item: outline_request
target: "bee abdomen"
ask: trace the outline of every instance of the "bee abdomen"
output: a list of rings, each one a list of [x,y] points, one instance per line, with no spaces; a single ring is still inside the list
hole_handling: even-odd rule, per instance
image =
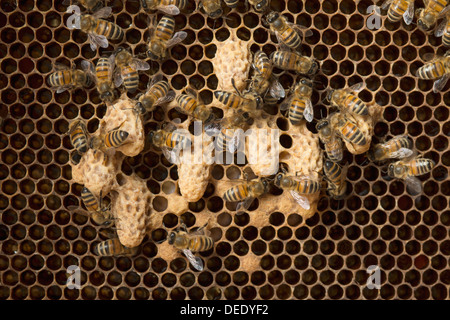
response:
[[[340,140],[339,141],[337,138],[332,141],[328,143],[325,144],[325,146],[326,152],[331,161],[338,162],[340,162],[343,158],[343,151],[342,146]]]
[[[105,36],[107,38],[113,40],[117,40],[122,38],[124,34],[122,28],[115,24],[111,22],[99,19],[95,31],[96,34]]]
[[[232,93],[224,91],[215,91],[214,94],[217,99],[227,107],[230,108],[238,108],[240,104],[240,97]]]
[[[437,61],[433,63],[429,63],[421,67],[417,70],[417,76],[421,79],[435,79],[439,78],[445,74],[446,72],[444,63],[441,62],[441,61]]]
[[[54,87],[58,86],[62,86],[66,85],[71,84],[72,77],[71,72],[70,70],[66,70],[62,71],[59,71],[52,73],[48,79],[48,83],[49,85]]]
[[[199,235],[200,236],[195,236],[189,239],[189,244],[188,246],[191,251],[196,252],[201,252],[206,251],[212,248],[214,244],[213,239],[207,236],[203,236]]]
[[[409,4],[409,1],[405,0],[401,0],[396,3],[395,5],[394,3],[390,5],[388,12],[388,20],[392,22],[396,22],[400,20],[408,8]]]
[[[175,19],[171,16],[164,16],[159,22],[156,28],[155,35],[155,37],[159,38],[163,40],[167,41],[172,38],[174,32],[175,26]]]
[[[366,104],[360,99],[357,96],[349,94],[344,101],[343,106],[348,108],[352,112],[359,115],[366,115],[369,113]]]
[[[299,35],[293,28],[289,27],[284,31],[282,32],[280,36],[284,43],[291,48],[293,48],[295,49],[300,46],[301,42],[301,39]]]
[[[422,175],[428,173],[434,168],[435,164],[434,160],[428,159],[417,159],[411,163],[411,175],[418,176],[418,175]]]
[[[99,204],[96,198],[90,190],[85,187],[84,187],[81,192],[81,197],[88,211],[99,211]]]
[[[87,138],[83,129],[79,125],[71,132],[70,137],[71,141],[74,147],[79,153],[83,154],[88,151],[86,150],[88,149],[87,144]]]
[[[176,99],[177,102],[181,108],[190,113],[192,113],[196,107],[197,105],[196,101],[191,97],[187,95],[182,95],[184,94],[177,96]]]
[[[96,76],[99,81],[107,81],[111,80],[109,78],[110,70],[109,72],[110,66],[109,59],[104,57],[101,57],[97,63],[96,68]]]
[[[337,185],[340,185],[342,170],[340,166],[336,163],[332,161],[327,160],[325,161],[324,170],[325,174],[329,179],[331,182]]]
[[[343,138],[350,142],[355,144],[358,145],[365,145],[367,141],[364,135],[358,127],[354,124],[350,122],[347,122],[345,126],[342,129],[342,134]]]
[[[237,7],[239,0],[224,0],[225,3],[228,7],[233,8]]]
[[[241,200],[242,200],[248,197],[248,188],[246,185],[242,184],[231,188],[225,192],[224,196],[224,200],[230,202],[235,202]]]
[[[291,103],[289,111],[289,119],[293,125],[295,125],[299,124],[301,120],[302,120],[306,105],[305,101],[301,99],[294,99]]]
[[[123,78],[124,80],[124,84],[125,88],[129,91],[134,91],[138,88],[139,80],[139,76],[137,71],[133,68],[129,66],[125,66],[122,71]]]
[[[302,194],[309,194],[316,193],[318,190],[319,192],[320,187],[319,182],[307,179],[306,179],[298,182],[296,189],[296,191]]]
[[[164,81],[161,81],[157,83],[151,88],[151,94],[152,94],[158,99],[165,96],[168,92],[169,90],[169,86],[168,82]]]
[[[107,148],[118,147],[124,143],[128,136],[128,132],[120,130],[114,130],[110,132],[105,136],[105,144]]]
[[[270,61],[268,57],[264,52],[260,50],[261,51],[256,52],[255,57],[254,59],[256,68],[264,75],[268,73],[268,69],[269,70],[271,65]]]

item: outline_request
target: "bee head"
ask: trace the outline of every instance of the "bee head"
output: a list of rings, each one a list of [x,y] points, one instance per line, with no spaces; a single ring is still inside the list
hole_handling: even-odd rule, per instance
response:
[[[222,8],[220,8],[215,11],[211,13],[210,13],[209,17],[210,15],[210,18],[215,19],[220,17],[223,13],[223,12]]]
[[[70,159],[73,165],[78,165],[81,159],[81,155],[76,150],[72,152]]]
[[[277,12],[273,11],[269,13],[266,17],[266,19],[268,23],[271,23],[275,22],[279,17],[281,15]]]
[[[327,159],[326,159],[324,164],[325,168],[327,171],[331,170],[331,167],[332,169],[334,163],[331,160]]]
[[[318,122],[316,126],[316,128],[319,132],[320,131],[324,128],[328,126],[329,126],[329,124],[328,120],[322,120]]]
[[[176,237],[176,232],[172,231],[172,233],[171,231],[168,237],[168,243],[171,245],[173,245],[175,241]]]
[[[315,74],[318,70],[319,69],[319,65],[317,61],[313,60],[313,62],[310,69],[309,68],[308,74],[311,75]]]
[[[429,31],[431,28],[436,22],[436,16],[430,13],[424,13],[423,9],[419,9],[418,11],[421,10],[419,14],[420,17],[419,18],[417,21],[418,27],[425,31]]]
[[[135,108],[136,112],[140,114],[144,114],[146,112],[146,108],[142,105],[144,104],[140,102],[137,102],[135,106]]]
[[[332,99],[335,92],[335,90],[330,90],[328,93],[326,98],[329,103]]]
[[[274,180],[274,182],[275,186],[279,187],[280,189],[281,185],[284,175],[284,173],[280,173],[278,174],[277,174]]]
[[[264,10],[267,5],[267,0],[263,0],[259,2],[255,5],[255,9],[258,13],[259,12],[265,11]]]
[[[149,135],[149,138],[152,143],[156,145],[163,139],[163,135],[161,131],[162,130],[157,130],[159,131],[151,131]]]

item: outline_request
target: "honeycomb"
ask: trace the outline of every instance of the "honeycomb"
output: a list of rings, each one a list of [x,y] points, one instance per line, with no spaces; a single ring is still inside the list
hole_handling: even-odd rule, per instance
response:
[[[0,134],[0,213],[0,299],[366,299],[449,299],[450,213],[448,204],[450,185],[448,178],[450,122],[449,118],[450,92],[432,93],[432,81],[419,80],[413,76],[428,52],[445,53],[440,38],[425,34],[414,26],[384,21],[381,30],[369,30],[365,24],[372,1],[332,0],[271,0],[271,9],[281,12],[290,20],[313,30],[301,48],[304,55],[312,55],[322,63],[321,72],[314,78],[324,85],[316,87],[312,98],[316,121],[328,114],[325,99],[328,87],[340,88],[364,81],[367,87],[359,95],[366,102],[374,101],[384,108],[384,120],[374,126],[375,142],[386,136],[409,134],[418,151],[436,162],[435,170],[421,178],[424,183],[424,194],[418,198],[409,196],[402,181],[389,179],[381,167],[368,162],[364,156],[345,153],[348,168],[348,197],[342,201],[321,197],[316,215],[305,221],[297,213],[268,212],[268,224],[256,227],[250,223],[251,215],[258,205],[257,200],[246,214],[235,215],[215,191],[213,180],[231,180],[240,176],[244,166],[212,165],[210,182],[200,201],[186,204],[177,192],[178,168],[169,163],[160,152],[148,147],[138,156],[125,158],[121,169],[125,175],[136,175],[144,180],[153,195],[153,209],[166,228],[175,228],[181,219],[190,227],[208,223],[216,243],[214,250],[200,254],[206,263],[204,271],[196,272],[180,253],[164,252],[167,244],[156,244],[167,236],[163,227],[152,230],[144,240],[140,254],[134,257],[95,257],[92,252],[93,246],[103,239],[97,226],[87,217],[67,211],[69,205],[79,206],[81,186],[73,183],[69,157],[72,147],[66,133],[70,121],[78,117],[85,120],[90,134],[96,130],[106,111],[95,88],[53,93],[45,82],[55,62],[67,64],[100,58],[100,53],[113,50],[117,43],[96,52],[90,50],[86,35],[78,30],[70,31],[64,26],[68,16],[61,0],[6,0],[0,4],[0,82],[2,87],[0,113],[4,121]],[[212,20],[196,10],[195,2],[190,0],[185,13],[176,17],[177,29],[188,33],[185,41],[171,49],[171,58],[161,63],[152,62],[150,71],[140,74],[140,91],[144,91],[151,75],[161,71],[178,94],[189,83],[198,89],[204,101],[210,103],[218,83],[212,63],[219,42],[227,41],[233,31],[239,39],[249,42],[252,53],[260,49],[269,54],[276,49],[276,38],[268,33],[260,15],[240,1],[236,9],[225,9],[228,19]],[[135,55],[145,52],[145,41],[148,37],[147,14],[139,6],[139,1],[112,0],[113,21],[126,30],[122,46],[130,48]],[[174,110],[158,107],[145,125],[146,134],[165,119],[187,118]],[[282,131],[280,142],[286,149],[292,144],[288,122],[275,107],[266,107],[266,111],[277,118],[276,123]],[[82,288],[70,290],[66,287],[67,269],[71,264],[81,267]],[[370,290],[364,285],[368,276],[366,268],[377,264],[381,270],[381,289]],[[293,73],[274,70],[283,86],[288,89],[295,81]],[[170,193],[185,208],[181,211],[167,200]],[[314,122],[307,127],[315,133]],[[424,1],[416,1],[419,8]]]

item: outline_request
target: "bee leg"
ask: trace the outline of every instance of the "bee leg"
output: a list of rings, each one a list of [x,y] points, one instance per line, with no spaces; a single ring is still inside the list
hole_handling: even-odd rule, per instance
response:
[[[233,87],[239,96],[242,96],[241,92],[237,89],[234,78],[232,78],[231,81]]]

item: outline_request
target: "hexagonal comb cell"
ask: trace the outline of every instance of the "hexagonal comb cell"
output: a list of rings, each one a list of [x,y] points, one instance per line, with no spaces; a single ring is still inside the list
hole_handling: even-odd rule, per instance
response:
[[[389,179],[385,167],[368,162],[364,155],[343,154],[348,166],[346,199],[336,200],[322,194],[316,201],[317,210],[306,216],[294,208],[275,207],[267,212],[265,200],[255,201],[246,213],[238,215],[223,200],[222,184],[241,178],[246,166],[214,164],[207,168],[178,167],[169,162],[159,150],[146,145],[142,152],[130,152],[117,167],[100,159],[91,177],[93,191],[108,193],[113,183],[118,185],[110,200],[126,211],[128,202],[136,200],[133,190],[148,189],[138,205],[151,207],[152,215],[141,217],[138,234],[126,233],[131,245],[142,241],[139,253],[132,257],[98,257],[93,254],[95,246],[105,239],[100,226],[84,215],[67,210],[71,206],[80,206],[82,186],[74,182],[80,173],[70,167],[73,147],[66,132],[73,119],[83,119],[88,134],[93,134],[106,119],[117,117],[103,102],[95,87],[56,93],[46,82],[55,64],[80,66],[82,60],[94,61],[121,46],[140,57],[147,51],[149,17],[163,14],[141,10],[139,1],[110,1],[113,15],[109,20],[125,30],[122,42],[112,41],[109,46],[92,52],[86,33],[66,28],[66,8],[61,1],[2,1],[0,16],[0,86],[0,116],[2,120],[0,132],[0,299],[341,299],[448,299],[450,279],[448,268],[450,213],[448,208],[450,153],[449,91],[434,92],[431,80],[419,80],[415,75],[429,53],[445,53],[440,38],[425,34],[415,24],[393,23],[382,17],[382,29],[374,30],[367,27],[368,9],[374,1],[328,0],[271,0],[269,8],[284,15],[290,21],[311,30],[311,35],[304,37],[299,52],[320,61],[321,69],[314,79],[314,121],[305,127],[310,137],[317,133],[314,123],[328,114],[327,96],[329,88],[344,88],[363,81],[367,87],[359,95],[364,102],[374,102],[382,107],[383,120],[370,127],[375,143],[392,136],[408,134],[417,150],[437,163],[431,173],[421,178],[425,190],[419,198],[408,195],[405,181]],[[148,60],[151,69],[139,74],[138,92],[127,94],[132,99],[146,90],[146,84],[154,74],[161,73],[178,96],[188,86],[194,87],[207,105],[220,115],[221,111],[214,96],[215,89],[234,91],[230,81],[235,77],[239,90],[244,89],[253,71],[249,60],[259,49],[269,56],[279,47],[276,36],[270,33],[263,15],[240,1],[236,8],[226,9],[224,18],[212,19],[197,7],[196,1],[189,0],[180,15],[175,16],[176,31],[186,31],[186,39],[169,50],[169,58],[158,62]],[[164,242],[170,229],[184,223],[189,230],[207,224],[215,243],[214,249],[198,254],[204,264],[203,272],[196,271],[184,256]],[[301,153],[305,143],[299,135],[290,134],[291,125],[280,108],[268,106],[263,109],[281,132],[282,158],[293,167],[292,153]],[[158,107],[148,114],[142,130],[146,137],[161,122],[178,118],[188,127],[187,117],[171,105]],[[66,290],[67,268],[77,264],[82,270],[82,290]],[[369,290],[363,286],[368,279],[367,268],[374,264],[381,269],[381,290]],[[292,72],[274,68],[273,72],[286,90],[299,78]],[[275,201],[284,197],[279,190],[271,190],[267,196]],[[189,178],[202,184],[195,189]],[[153,226],[146,233],[141,223]],[[238,49],[236,56],[222,56]],[[190,193],[189,203],[182,193]]]

